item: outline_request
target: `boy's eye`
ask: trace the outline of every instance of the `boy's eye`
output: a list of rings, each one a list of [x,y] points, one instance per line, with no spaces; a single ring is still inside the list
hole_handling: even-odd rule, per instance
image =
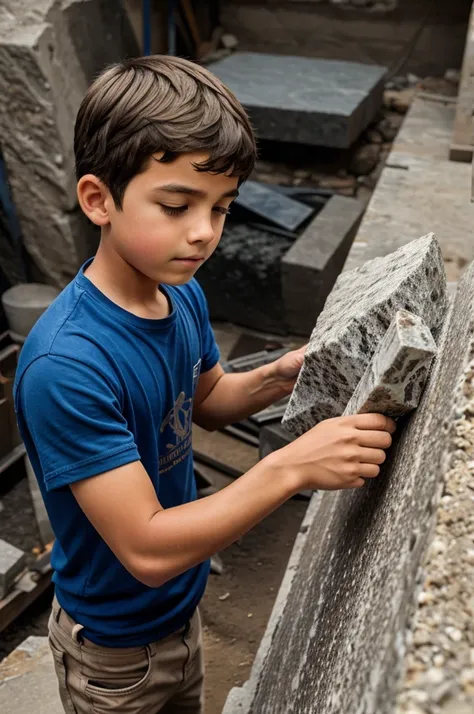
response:
[[[230,210],[227,208],[215,206],[213,210],[218,213],[225,216],[226,215],[230,214]]]
[[[188,209],[187,205],[173,207],[165,204],[159,204],[162,211],[166,214],[172,216],[177,216],[182,214]]]

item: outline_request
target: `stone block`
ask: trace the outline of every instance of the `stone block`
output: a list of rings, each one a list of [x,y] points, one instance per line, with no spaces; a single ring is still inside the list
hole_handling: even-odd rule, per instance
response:
[[[250,225],[229,223],[226,227],[218,247],[212,257],[200,268],[197,277],[205,292],[208,301],[211,318],[217,320],[225,320],[254,329],[277,334],[285,334],[283,301],[281,295],[281,259],[292,244],[292,239]]]
[[[26,554],[14,546],[0,538],[0,601],[4,598],[10,590],[17,576],[21,573],[25,566],[26,562]]]
[[[314,327],[315,323],[334,284],[341,271],[360,223],[365,207],[359,200],[336,195],[331,198],[294,243],[282,260],[282,292],[285,311],[285,319],[291,333],[298,335],[309,335]]]
[[[423,575],[423,568],[448,470],[459,452],[466,477],[473,446],[472,376],[474,372],[471,329],[474,322],[474,266],[470,267],[462,279],[438,341],[438,352],[418,408],[411,417],[401,422],[380,476],[359,489],[324,493],[319,503],[313,498],[293,553],[248,682],[241,688],[232,690],[223,714],[286,714],[290,712],[310,714],[339,714],[344,713],[393,714],[397,691],[405,665],[408,628],[412,620]],[[469,653],[470,620],[465,615],[463,648]],[[452,616],[444,598],[439,597],[439,610]],[[444,674],[459,679],[459,669]]]
[[[339,148],[348,148],[372,121],[382,105],[386,69],[379,66],[304,57],[271,55],[261,53],[240,52],[213,64],[209,67],[236,95],[248,111],[259,138]]]
[[[282,425],[296,435],[300,435],[322,420],[341,415],[369,363],[372,356],[398,310],[405,309],[422,318],[436,339],[447,308],[446,276],[440,248],[433,233],[404,245],[397,251],[383,258],[375,258],[356,270],[342,273],[329,297],[312,333],[301,372],[294,389]]]
[[[20,3],[10,3],[0,9],[0,132],[5,163],[26,249],[45,281],[62,287],[74,276],[84,256],[84,244],[89,248],[88,229],[79,218],[75,185],[73,143],[74,124],[77,110],[91,78],[112,60],[118,60],[133,50],[132,36],[122,11],[112,0],[69,0],[63,3],[59,0],[26,0]],[[101,38],[96,42],[91,42],[91,37]]]
[[[282,448],[295,439],[293,435],[281,426],[282,425],[277,423],[265,426],[260,430],[259,445],[259,455],[260,459],[264,458],[275,451]]]
[[[257,220],[262,219],[267,222],[288,231],[294,231],[314,213],[314,209],[304,204],[280,193],[272,187],[256,181],[246,181],[239,189],[240,193],[233,205],[232,214],[236,215],[239,211],[249,220]]]
[[[437,348],[430,331],[420,318],[404,310],[397,312],[394,319],[382,340],[346,408],[343,414],[380,413],[397,418],[417,408],[427,378],[432,360],[436,353]]]

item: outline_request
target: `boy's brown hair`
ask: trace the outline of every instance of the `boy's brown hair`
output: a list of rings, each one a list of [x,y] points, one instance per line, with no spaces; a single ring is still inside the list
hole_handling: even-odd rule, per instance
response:
[[[76,119],[74,144],[77,180],[89,173],[93,174],[108,187],[117,206],[121,206],[126,187],[134,176],[145,170],[151,155],[163,151],[162,162],[170,162],[183,153],[205,151],[210,155],[207,161],[196,165],[196,170],[223,173],[230,172],[244,180],[251,174],[256,158],[255,138],[245,110],[229,89],[213,74],[199,65],[178,57],[156,55],[126,60],[109,68],[94,81],[83,100]]]

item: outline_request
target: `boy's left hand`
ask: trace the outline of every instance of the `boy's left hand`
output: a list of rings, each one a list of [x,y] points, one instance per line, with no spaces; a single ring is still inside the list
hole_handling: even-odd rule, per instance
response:
[[[295,384],[302,366],[307,345],[305,345],[299,349],[289,352],[277,360],[272,364],[273,372],[272,376],[276,380],[280,382],[282,387],[286,394],[290,394]]]

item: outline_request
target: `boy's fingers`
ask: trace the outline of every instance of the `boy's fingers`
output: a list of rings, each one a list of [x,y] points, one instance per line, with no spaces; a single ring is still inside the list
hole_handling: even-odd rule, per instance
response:
[[[377,450],[382,449],[388,449],[392,443],[392,435],[387,431],[373,431],[361,430],[357,438],[359,446]]]
[[[362,430],[376,430],[385,431],[392,434],[396,431],[396,425],[393,419],[382,414],[370,413],[372,414],[364,414],[356,415],[353,417],[356,428]]]
[[[362,465],[367,464],[374,464],[379,465],[384,463],[386,459],[386,453],[383,449],[371,448],[361,448],[359,458]]]

